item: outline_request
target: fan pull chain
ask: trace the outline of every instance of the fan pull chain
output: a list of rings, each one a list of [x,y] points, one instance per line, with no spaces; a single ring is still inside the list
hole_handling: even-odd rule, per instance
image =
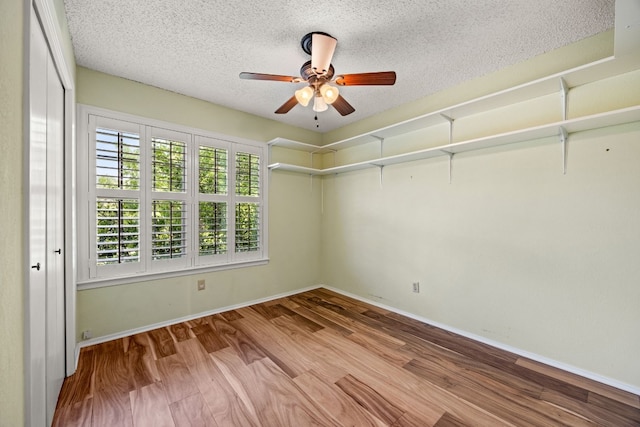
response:
[[[319,128],[318,118],[317,113],[314,118],[314,119],[316,122],[316,127]]]

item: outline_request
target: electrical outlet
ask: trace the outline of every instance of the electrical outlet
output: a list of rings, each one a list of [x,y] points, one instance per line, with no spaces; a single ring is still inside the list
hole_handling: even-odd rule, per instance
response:
[[[82,332],[82,338],[83,340],[87,340],[92,338],[92,331],[90,330],[86,330]]]
[[[413,282],[413,292],[415,293],[419,293],[420,291],[420,286],[419,282]]]
[[[199,279],[197,283],[198,291],[206,290],[205,289],[205,280],[203,279]]]

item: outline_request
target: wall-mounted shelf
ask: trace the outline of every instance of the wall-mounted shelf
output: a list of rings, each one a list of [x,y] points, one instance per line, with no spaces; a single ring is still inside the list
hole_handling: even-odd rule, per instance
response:
[[[470,140],[396,155],[374,159],[346,165],[320,169],[305,167],[283,163],[276,163],[269,165],[269,169],[277,169],[313,175],[324,175],[342,173],[366,168],[382,166],[449,155],[463,152],[481,149],[556,136],[560,137],[566,134],[640,121],[640,105],[628,108],[572,119],[505,133]]]
[[[311,153],[328,153],[334,151],[320,146],[278,137],[268,142],[269,147],[279,147],[301,151],[305,151]]]
[[[281,138],[277,138],[268,142],[270,147],[278,147],[309,152],[311,155],[329,153],[363,144],[379,141],[437,125],[448,124],[450,128],[449,144],[345,165],[319,169],[283,163],[272,163],[268,168],[315,175],[335,174],[377,166],[380,167],[393,164],[442,156],[451,156],[457,153],[536,139],[551,137],[557,135],[564,144],[569,133],[632,122],[640,120],[640,106],[566,120],[567,102],[567,95],[571,88],[591,83],[640,69],[640,52],[619,58],[610,57],[588,64],[481,97],[362,134],[321,146]],[[461,118],[553,94],[559,94],[559,109],[561,120],[556,122],[514,131],[453,143],[452,134],[455,121]]]

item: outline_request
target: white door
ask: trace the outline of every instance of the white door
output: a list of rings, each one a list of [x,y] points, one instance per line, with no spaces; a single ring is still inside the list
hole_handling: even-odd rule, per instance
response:
[[[28,357],[27,385],[29,389],[28,398],[27,425],[36,426],[50,425],[64,376],[65,354],[64,291],[64,256],[63,249],[64,225],[63,159],[64,139],[64,90],[54,66],[46,41],[38,21],[32,9],[29,76],[30,128],[28,187],[28,216],[29,220],[28,247],[30,266],[29,282],[27,287],[28,313],[27,317]]]
[[[47,69],[47,196],[47,234],[46,251],[47,279],[46,288],[46,370],[47,392],[47,421],[52,421],[58,397],[65,375],[65,347],[64,264],[64,180],[63,176],[64,168],[64,90],[52,59],[49,54]]]
[[[47,119],[47,80],[46,75],[48,51],[45,40],[37,20],[32,18],[31,26],[30,61],[30,133],[29,156],[29,207],[28,211],[29,221],[28,237],[30,268],[29,282],[27,287],[29,311],[27,319],[28,352],[29,364],[28,370],[29,406],[27,413],[27,426],[46,426],[46,388],[45,384],[46,370],[45,348],[46,336],[46,320],[45,316],[46,298],[46,221],[46,177],[47,133],[46,125]]]

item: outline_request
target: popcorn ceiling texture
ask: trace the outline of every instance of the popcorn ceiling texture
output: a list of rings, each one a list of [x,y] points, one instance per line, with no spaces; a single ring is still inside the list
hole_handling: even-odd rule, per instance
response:
[[[296,126],[326,132],[439,91],[610,29],[614,27],[614,0],[397,0],[329,0],[307,4],[283,0],[249,2],[210,0],[64,0],[77,65],[165,89]],[[277,115],[273,112],[303,85],[289,83],[240,80],[238,74],[243,71],[298,76],[301,65],[310,58],[300,48],[301,37],[312,31],[327,32],[339,40],[332,63],[337,74],[393,70],[397,72],[396,86],[340,87],[341,93],[357,110],[343,118],[333,109],[318,114],[321,128],[316,129],[312,107],[295,106],[287,115]]]

